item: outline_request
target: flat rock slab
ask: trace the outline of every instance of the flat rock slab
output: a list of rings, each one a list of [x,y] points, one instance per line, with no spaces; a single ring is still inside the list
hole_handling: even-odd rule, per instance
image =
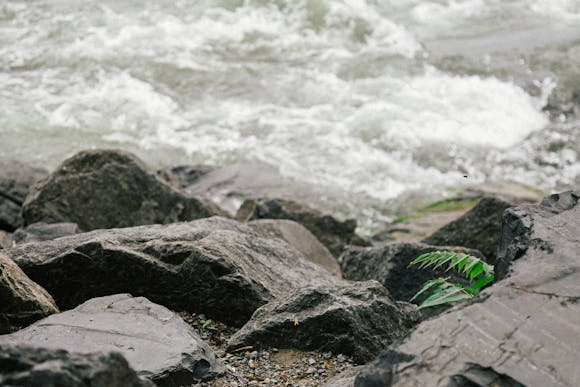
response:
[[[19,345],[11,345],[1,344],[0,349],[0,386],[52,386],[81,387],[155,387],[152,382],[139,378],[135,371],[131,369],[126,359],[120,354],[115,352],[86,354],[70,353],[64,350],[57,350]]]
[[[133,298],[128,293],[92,299],[72,310],[46,318],[25,329],[9,335],[0,336],[0,344],[21,344],[67,350],[72,352],[89,353],[101,351],[118,351],[124,355],[133,369],[141,376],[149,379],[161,386],[171,386],[188,385],[195,381],[211,379],[224,371],[224,367],[216,359],[212,349],[200,339],[190,326],[177,315],[163,306],[157,305],[142,297]]]
[[[17,330],[51,314],[60,312],[59,311],[52,297],[40,286],[34,282],[7,256],[0,252],[0,334],[7,333]]]
[[[250,321],[233,336],[228,344],[229,351],[245,346],[285,348],[340,353],[353,357],[356,362],[361,363],[371,360],[383,349],[396,340],[404,337],[415,323],[413,308],[410,304],[396,303],[389,295],[386,289],[376,281],[367,281],[347,285],[306,287],[284,295],[257,310]]]
[[[422,254],[439,250],[455,251],[482,257],[481,253],[475,250],[452,246],[435,246],[417,242],[393,242],[380,247],[369,248],[349,247],[339,258],[344,278],[357,281],[376,280],[385,286],[394,299],[400,301],[409,301],[416,292],[420,290],[423,283],[439,276],[454,275],[443,271],[421,270],[415,267],[408,268],[408,264],[415,258]],[[455,276],[454,279],[461,280],[460,276]]]
[[[34,223],[25,227],[17,229],[12,236],[14,243],[18,244],[51,240],[66,236],[77,234],[81,232],[77,224],[73,223],[51,223],[49,224],[40,222],[38,223]]]
[[[0,159],[0,229],[12,231],[22,224],[22,220],[20,216],[20,210],[30,187],[37,181],[47,176],[49,172],[44,169],[40,168],[31,167],[14,160],[6,159]]]
[[[81,152],[66,160],[51,174],[31,189],[22,207],[22,214],[25,225],[40,222],[50,223],[69,222],[75,223],[84,231],[151,224],[163,224],[196,219],[217,215],[226,215],[219,208],[208,201],[187,195],[171,186],[148,169],[143,162],[131,153],[117,150],[91,150]]]
[[[494,380],[501,386],[577,386],[580,379],[580,265],[578,254],[580,250],[580,191],[550,196],[538,206],[523,206],[507,210],[503,218],[502,237],[498,265],[506,278],[483,291],[478,301],[464,306],[460,305],[450,312],[423,323],[401,344],[392,349],[397,352],[412,357],[378,361],[357,378],[355,386],[375,386],[378,379],[386,386],[442,386],[489,385],[477,381]]]
[[[176,310],[183,310],[205,314],[209,317],[238,326],[243,325],[257,308],[291,289],[317,284],[331,284],[339,281],[325,270],[310,262],[297,250],[281,239],[262,235],[251,227],[229,219],[214,217],[191,222],[94,231],[44,242],[20,245],[4,251],[34,280],[46,288],[62,308],[72,308],[91,298],[112,294],[128,292],[136,296],[144,296],[153,301]]]

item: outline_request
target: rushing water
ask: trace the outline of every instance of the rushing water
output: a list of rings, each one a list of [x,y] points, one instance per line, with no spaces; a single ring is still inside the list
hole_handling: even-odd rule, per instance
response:
[[[378,217],[389,212],[388,203],[413,191],[431,199],[467,182],[508,179],[535,185],[547,191],[568,188],[580,184],[580,123],[562,115],[551,121],[542,110],[555,87],[565,94],[580,84],[580,0],[292,0],[165,0],[1,0],[0,9],[0,155],[51,167],[78,150],[91,147],[120,147],[137,153],[153,166],[192,163],[226,164],[250,159],[272,165],[289,178],[343,192],[350,198],[349,215]]]

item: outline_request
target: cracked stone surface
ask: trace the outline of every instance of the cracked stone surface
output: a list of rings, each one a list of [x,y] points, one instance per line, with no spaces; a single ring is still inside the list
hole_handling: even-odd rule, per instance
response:
[[[392,349],[399,353],[411,355],[411,359],[400,358],[396,361],[386,361],[379,359],[358,376],[354,384],[358,386],[453,386],[455,382],[477,378],[481,380],[495,380],[498,386],[577,386],[580,379],[580,278],[580,190],[551,196],[537,206],[525,206],[509,209],[504,216],[499,261],[505,279],[483,291],[478,300],[466,306],[462,305],[439,317],[422,323],[405,341]]]
[[[23,330],[8,335],[0,336],[0,344],[39,346],[54,349],[64,349],[71,352],[86,353],[115,351],[122,353],[129,363],[139,376],[148,378],[160,386],[172,386],[192,384],[196,380],[211,379],[224,371],[224,366],[216,359],[213,351],[181,317],[164,307],[153,303],[142,297],[133,297],[127,294],[120,294],[92,299],[72,310],[51,316],[38,322]]]

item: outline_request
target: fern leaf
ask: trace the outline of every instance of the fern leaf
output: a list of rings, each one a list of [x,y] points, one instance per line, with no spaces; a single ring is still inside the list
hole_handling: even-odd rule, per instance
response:
[[[415,299],[428,290],[436,286],[440,286],[449,278],[438,278],[431,280],[427,281],[423,284],[422,289],[417,292],[410,300],[411,301],[415,300]]]
[[[456,302],[463,300],[470,299],[474,296],[469,293],[460,285],[452,284],[446,281],[433,291],[424,301],[419,304],[418,309]]]

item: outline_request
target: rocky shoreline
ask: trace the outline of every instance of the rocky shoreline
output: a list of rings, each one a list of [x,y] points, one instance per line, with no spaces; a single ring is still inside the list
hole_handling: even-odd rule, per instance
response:
[[[341,220],[317,210],[305,198],[305,187],[292,186],[250,164],[226,167],[182,166],[153,172],[133,154],[116,150],[92,150],[78,153],[51,172],[9,160],[0,160],[0,385],[119,386],[270,386],[575,386],[580,378],[576,365],[580,359],[580,258],[580,190],[543,197],[536,189],[506,182],[471,188],[453,197],[402,216],[368,240],[356,234],[356,219]],[[497,280],[472,301],[421,312],[408,299],[437,273],[406,268],[417,255],[436,250],[467,252],[496,266]]]

